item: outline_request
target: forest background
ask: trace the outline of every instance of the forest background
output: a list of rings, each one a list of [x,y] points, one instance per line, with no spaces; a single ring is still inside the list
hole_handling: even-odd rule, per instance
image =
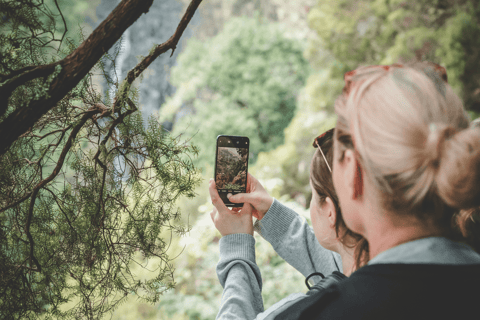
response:
[[[220,134],[249,136],[251,142],[249,171],[259,179],[273,196],[293,208],[309,221],[308,207],[311,195],[308,179],[310,159],[314,152],[311,141],[336,123],[332,105],[343,87],[343,74],[362,65],[426,60],[441,64],[447,69],[448,81],[463,100],[472,118],[480,117],[480,4],[475,0],[420,0],[416,1],[384,0],[206,0],[200,6],[173,58],[163,57],[143,78],[139,88],[139,105],[145,120],[150,115],[155,116],[172,135],[196,146],[198,154],[193,161],[203,181],[195,188],[195,198],[180,198],[175,202],[181,210],[180,223],[192,229],[184,235],[173,237],[167,253],[173,260],[175,287],[165,292],[157,303],[148,303],[130,294],[113,312],[112,319],[213,319],[218,311],[222,290],[215,273],[220,235],[214,227],[209,214],[212,208],[208,195],[207,182],[212,177],[216,137]],[[303,276],[282,260],[267,242],[255,234],[257,262],[262,273],[265,309],[292,292],[307,291]],[[141,30],[148,30],[147,34],[164,33],[171,35],[189,1],[185,0],[162,1],[161,14],[163,23],[153,23],[160,18],[151,13],[139,19],[122,38],[122,45],[117,47],[118,64],[112,67],[120,74],[137,62],[133,48],[141,43]],[[78,0],[60,2],[71,33],[78,32],[79,25],[86,35],[103,19],[99,8],[113,6],[117,1]],[[151,278],[151,261],[146,259],[131,269],[141,279]],[[73,307],[77,302],[74,298],[60,307],[66,309]],[[104,81],[98,77],[93,80],[107,92]]]

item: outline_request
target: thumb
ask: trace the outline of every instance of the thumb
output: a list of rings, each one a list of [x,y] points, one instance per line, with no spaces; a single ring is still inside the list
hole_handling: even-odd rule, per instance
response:
[[[209,184],[209,191],[212,202],[212,203],[219,213],[229,212],[230,210],[226,207],[224,203],[220,197],[216,188],[215,181],[212,179],[210,179]]]
[[[234,203],[253,203],[251,202],[255,199],[254,198],[251,193],[238,193],[240,194],[233,195],[229,197],[229,201],[233,202]]]

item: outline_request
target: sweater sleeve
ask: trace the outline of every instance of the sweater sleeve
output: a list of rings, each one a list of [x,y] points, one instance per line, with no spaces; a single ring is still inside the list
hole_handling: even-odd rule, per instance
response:
[[[320,272],[326,276],[330,274],[334,271],[338,271],[342,272],[342,265],[340,255],[321,246],[316,238],[313,230],[308,224],[305,218],[300,216],[296,212],[285,206],[275,199],[270,208],[262,219],[255,222],[254,228],[264,239],[270,243],[278,254],[287,262],[306,277],[314,272]],[[321,280],[320,276],[315,276],[310,279],[315,283]]]
[[[220,283],[224,289],[222,296],[220,309],[216,319],[255,319],[258,314],[264,311],[263,300],[261,295],[262,283],[261,274],[255,259],[255,242],[254,237],[249,234],[231,234],[221,238],[219,243],[220,251],[220,259],[216,269]]]

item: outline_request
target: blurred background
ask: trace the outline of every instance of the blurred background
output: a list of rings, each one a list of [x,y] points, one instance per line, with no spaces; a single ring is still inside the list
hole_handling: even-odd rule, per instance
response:
[[[442,65],[447,69],[448,81],[463,100],[472,119],[480,116],[480,5],[478,0],[294,0],[203,0],[172,58],[169,53],[159,57],[145,73],[139,87],[141,108],[144,119],[153,116],[159,118],[165,129],[198,147],[200,155],[195,160],[197,166],[202,169],[203,183],[197,190],[197,198],[179,200],[183,223],[192,227],[187,236],[171,238],[170,257],[177,257],[174,261],[176,287],[162,296],[156,305],[145,304],[133,295],[113,313],[112,319],[214,319],[218,310],[222,291],[215,272],[220,234],[214,227],[209,215],[211,208],[207,185],[213,174],[216,136],[220,134],[249,136],[250,140],[249,172],[258,178],[272,195],[297,211],[309,221],[308,206],[311,196],[308,180],[313,138],[335,125],[333,103],[343,87],[343,74],[362,65],[428,60]],[[189,0],[156,0],[148,13],[131,26],[110,53],[116,61],[105,66],[112,79],[122,79],[154,43],[160,44],[172,36]],[[303,277],[279,257],[267,242],[255,234],[257,262],[262,272],[264,304],[267,308],[290,293],[307,291]],[[120,0],[78,0],[73,2],[59,1],[71,29],[80,28],[88,35],[113,9]],[[149,260],[136,269],[138,276],[149,278]],[[95,80],[105,94],[111,89],[100,76]]]

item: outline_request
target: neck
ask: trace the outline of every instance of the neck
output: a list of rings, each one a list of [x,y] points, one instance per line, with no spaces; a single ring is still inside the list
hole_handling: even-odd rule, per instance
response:
[[[421,222],[413,217],[402,217],[399,219],[380,219],[372,223],[365,236],[369,244],[369,258],[371,259],[380,253],[404,243],[424,238],[443,235],[438,229]],[[384,213],[384,217],[392,217],[392,215]]]
[[[354,263],[354,258],[353,256],[354,252],[354,248],[349,248],[340,243],[338,246],[337,251],[340,255],[342,259],[342,264],[343,272],[347,277],[350,276],[353,271]]]

